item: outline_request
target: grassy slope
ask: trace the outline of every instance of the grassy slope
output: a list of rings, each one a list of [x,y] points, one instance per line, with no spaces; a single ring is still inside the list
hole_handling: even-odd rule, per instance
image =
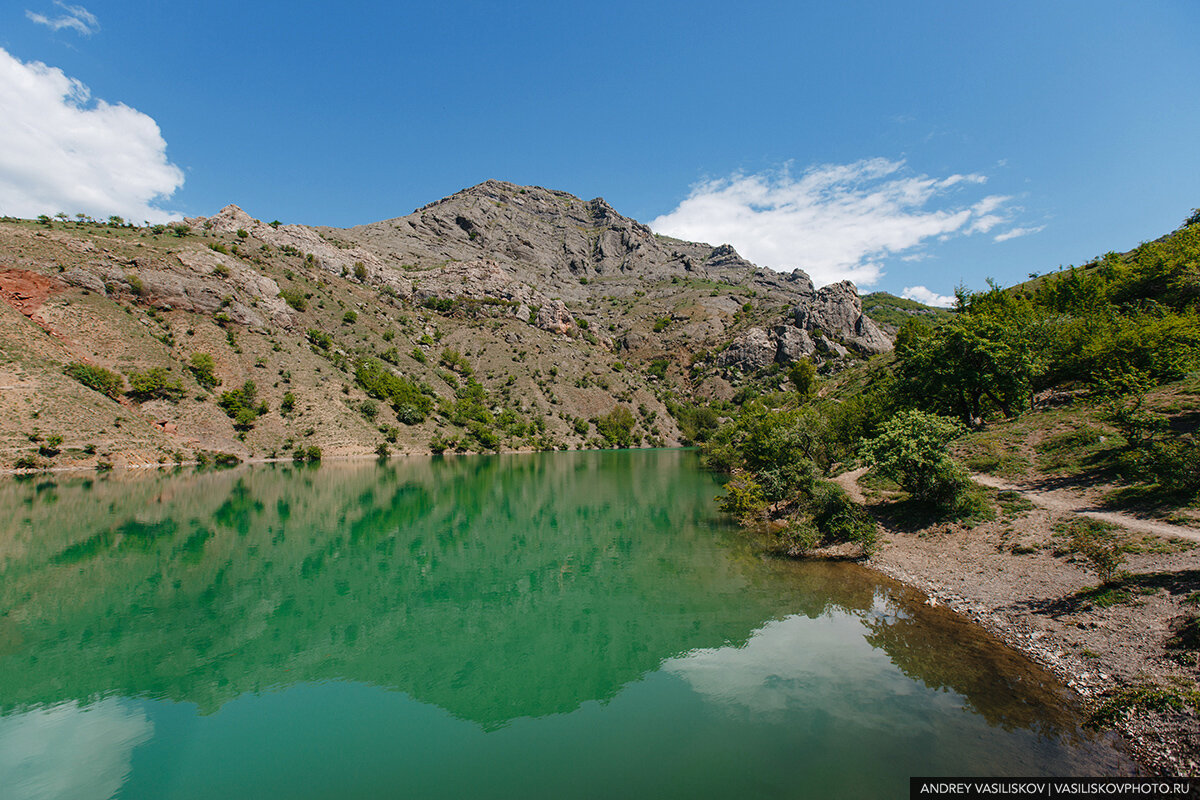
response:
[[[862,296],[863,312],[877,323],[893,330],[899,328],[906,319],[915,316],[922,316],[933,322],[949,317],[951,312],[945,309],[925,305],[916,301],[898,297],[885,292],[875,292]]]
[[[678,442],[678,431],[660,399],[670,384],[682,384],[687,343],[662,336],[662,350],[648,352],[673,362],[665,381],[647,374],[644,363],[626,363],[604,345],[552,334],[510,317],[444,315],[410,306],[361,283],[322,272],[295,256],[233,237],[156,235],[146,230],[56,223],[50,231],[32,222],[0,222],[0,265],[53,277],[75,268],[95,269],[101,263],[120,274],[137,275],[144,265],[159,267],[184,249],[203,252],[211,245],[240,246],[242,263],[277,282],[279,288],[309,296],[290,327],[268,324],[259,330],[219,320],[221,315],[154,309],[129,291],[94,292],[65,286],[28,317],[0,302],[0,454],[0,466],[11,466],[19,456],[40,457],[47,466],[156,463],[191,458],[199,450],[229,451],[244,458],[285,455],[293,444],[317,445],[329,456],[372,453],[385,440],[382,425],[400,429],[392,450],[425,451],[434,433],[467,441],[461,429],[436,415],[416,427],[399,424],[383,402],[374,421],[359,411],[368,398],[355,384],[350,366],[354,358],[397,350],[397,370],[431,387],[438,396],[452,402],[455,393],[438,362],[444,348],[457,349],[467,357],[495,409],[512,408],[527,422],[544,420],[546,437],[503,436],[506,449],[547,446],[578,447],[600,444],[594,425],[581,435],[574,424],[608,412],[619,402],[636,411],[635,439],[645,444]],[[80,360],[125,373],[157,366],[168,367],[186,389],[179,403],[113,401],[63,376],[63,365]],[[681,317],[712,288],[667,283],[647,286],[642,296],[610,302],[598,297],[576,312],[605,319],[650,320],[673,313]],[[242,438],[215,402],[222,391],[240,386],[252,379],[270,410]],[[213,393],[198,385],[185,366],[196,351],[213,355],[222,384]],[[59,456],[39,456],[37,437],[64,436]],[[308,329],[330,333],[334,344],[328,351],[314,350],[305,336]],[[285,415],[278,410],[285,391],[296,395],[295,412]],[[425,364],[410,355],[416,349],[425,354]]]

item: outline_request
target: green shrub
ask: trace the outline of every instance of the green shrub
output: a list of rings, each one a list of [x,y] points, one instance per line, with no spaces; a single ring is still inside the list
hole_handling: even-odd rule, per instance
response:
[[[1192,499],[1200,492],[1200,446],[1193,433],[1174,433],[1167,417],[1147,410],[1144,405],[1145,396],[1151,385],[1146,373],[1137,372],[1132,375],[1123,375],[1114,391],[1117,395],[1109,400],[1106,417],[1123,435],[1127,444],[1116,460],[1127,478],[1157,484],[1163,491]]]
[[[353,324],[357,321],[358,315],[356,311],[352,310],[347,310],[344,314],[342,320],[343,324]]]
[[[306,333],[308,341],[316,348],[326,351],[331,350],[333,343],[332,335],[316,329],[309,329]]]
[[[709,405],[690,405],[667,402],[667,410],[675,419],[686,443],[695,443],[706,442],[710,437],[720,426],[720,418],[716,411]]]
[[[775,549],[786,554],[795,555],[801,555],[809,553],[821,545],[821,533],[811,521],[801,518],[791,520],[778,532],[777,536],[779,541]]]
[[[1134,471],[1151,479],[1167,492],[1194,498],[1200,491],[1200,445],[1192,435],[1181,435],[1168,439],[1155,441],[1141,449],[1134,463]]]
[[[853,543],[859,544],[868,555],[876,548],[876,526],[864,509],[852,500],[841,486],[831,481],[819,480],[808,493],[807,509],[812,515],[815,525],[822,535],[822,544]]]
[[[472,373],[472,368],[467,358],[458,351],[451,348],[445,348],[440,357],[440,363],[444,366],[464,376],[470,376]]]
[[[433,409],[433,401],[424,394],[420,386],[411,380],[396,374],[371,359],[362,359],[355,365],[355,382],[370,396],[391,403],[396,411],[398,420],[406,424],[418,424],[424,420]]]
[[[280,291],[279,296],[290,306],[297,311],[304,312],[307,308],[307,298],[303,292],[294,288],[285,288]]]
[[[809,359],[800,359],[792,364],[788,371],[788,378],[801,396],[807,399],[815,393],[817,378],[816,367]]]
[[[280,412],[286,415],[291,413],[294,409],[296,399],[294,393],[287,391],[282,397],[280,405]]]
[[[181,381],[173,376],[167,368],[155,367],[142,372],[130,372],[129,377],[130,388],[126,395],[138,402],[144,402],[155,398],[164,399],[173,403],[178,402],[184,396],[184,391]]]
[[[1098,520],[1088,519],[1077,519],[1062,527],[1068,535],[1067,546],[1068,552],[1080,555],[1086,560],[1101,582],[1107,584],[1114,580],[1120,573],[1125,560],[1125,551],[1116,526]]]
[[[298,462],[319,462],[322,458],[322,452],[321,448],[315,445],[305,447],[301,445],[296,447],[293,453],[293,461]]]
[[[211,389],[220,384],[220,380],[215,374],[215,361],[209,353],[197,352],[191,355],[188,368],[193,374],[198,383],[206,389]]]
[[[72,362],[65,367],[66,374],[89,388],[115,399],[120,395],[124,388],[125,380],[121,375],[112,371],[96,366],[84,364],[80,362]]]
[[[740,524],[748,526],[764,522],[767,517],[767,509],[768,503],[762,487],[753,477],[743,472],[734,475],[725,486],[725,492],[719,500],[719,508],[737,519]]]
[[[50,458],[58,455],[61,451],[60,447],[63,441],[63,436],[54,434],[47,437],[43,443],[39,446],[39,451],[40,455]]]
[[[813,478],[805,482],[794,500],[795,511],[777,535],[777,542],[772,549],[791,556],[804,555],[819,547],[844,544],[857,544],[863,555],[869,556],[877,548],[877,533],[876,526],[864,509],[852,500],[842,487],[831,481]]]
[[[671,317],[661,317],[657,318],[653,326],[653,332],[658,333],[663,332],[671,324]]]
[[[448,450],[456,449],[459,443],[457,438],[444,436],[441,432],[437,432],[431,439],[429,444],[431,452],[437,454],[441,454]]]
[[[864,455],[875,470],[884,476],[894,480],[917,501],[951,509],[967,489],[969,482],[965,470],[949,456],[948,444],[964,430],[954,419],[914,410],[903,410],[885,422],[879,435],[863,444]]]
[[[468,422],[468,432],[477,442],[481,450],[498,450],[500,446],[500,437],[494,429],[485,423],[477,420],[472,420]]]

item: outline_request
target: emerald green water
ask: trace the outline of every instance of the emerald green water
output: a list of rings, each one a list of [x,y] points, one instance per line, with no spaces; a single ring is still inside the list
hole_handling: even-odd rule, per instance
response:
[[[908,775],[1122,774],[1134,768],[1109,739],[1089,735],[1050,677],[920,596],[853,565],[785,562],[762,557],[751,539],[722,523],[715,511],[716,478],[699,470],[693,453],[633,451],[420,459],[304,467],[267,466],[221,472],[42,479],[0,483],[0,796],[16,798],[405,797],[906,797]]]

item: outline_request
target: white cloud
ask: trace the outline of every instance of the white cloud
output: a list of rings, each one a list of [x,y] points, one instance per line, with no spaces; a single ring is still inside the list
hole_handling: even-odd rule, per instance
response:
[[[783,271],[801,266],[819,286],[849,278],[860,286],[874,284],[883,274],[883,260],[892,255],[909,254],[925,242],[990,230],[1004,221],[1003,207],[1010,198],[993,194],[971,204],[953,204],[945,201],[987,181],[981,174],[954,174],[944,178],[906,174],[904,162],[875,158],[844,165],[818,165],[793,178],[786,168],[774,174],[736,175],[699,184],[675,210],[652,221],[650,226],[659,233],[690,240],[732,244],[743,256],[760,265]]]
[[[859,627],[846,624],[846,612],[834,611],[815,620],[799,616],[770,621],[754,632],[744,646],[698,650],[664,661],[661,670],[684,679],[694,692],[735,719],[741,717],[779,721],[801,714],[807,718],[827,719],[839,729],[906,733],[898,730],[909,723],[924,731],[932,727],[933,720],[898,719],[886,710],[890,701],[922,691],[890,664],[887,654],[868,645]]]
[[[0,719],[0,786],[5,787],[5,796],[18,800],[49,797],[92,798],[99,800],[116,796],[129,776],[133,749],[152,739],[154,726],[144,712],[122,700],[109,698],[86,707],[71,702],[48,708],[35,709]]]
[[[956,297],[952,295],[942,295],[936,293],[922,285],[904,288],[901,294],[901,298],[913,300],[930,306],[943,307],[952,307],[956,301]]]
[[[178,217],[156,206],[184,183],[183,171],[166,159],[166,144],[156,122],[147,115],[120,103],[113,105],[99,99],[92,104],[88,87],[59,70],[38,62],[23,63],[0,48],[0,184],[0,214],[29,217],[62,211],[71,214],[82,212],[98,218],[119,215],[133,221],[161,222]]]
[[[66,28],[73,30],[84,36],[88,36],[100,30],[98,19],[84,7],[67,5],[59,0],[55,0],[54,5],[67,13],[52,19],[42,14],[26,10],[26,17],[36,23],[47,26],[56,31]]]
[[[1038,233],[1046,227],[1044,225],[1033,227],[1015,227],[1005,232],[999,234],[994,237],[994,241],[1001,242],[1027,235]]]

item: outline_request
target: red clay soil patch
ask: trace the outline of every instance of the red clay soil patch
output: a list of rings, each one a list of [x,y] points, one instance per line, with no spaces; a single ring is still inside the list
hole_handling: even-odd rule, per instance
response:
[[[62,291],[66,288],[62,282],[35,272],[17,269],[0,271],[0,298],[27,317],[31,317],[35,312],[49,297]]]

